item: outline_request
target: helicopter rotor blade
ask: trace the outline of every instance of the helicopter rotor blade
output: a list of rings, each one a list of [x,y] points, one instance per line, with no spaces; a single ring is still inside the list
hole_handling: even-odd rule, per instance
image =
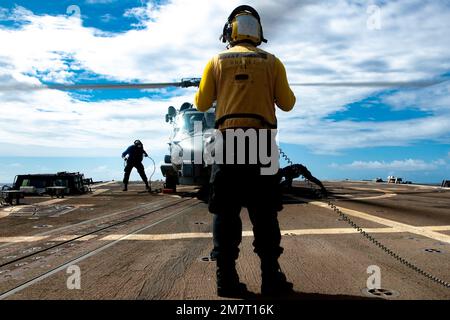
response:
[[[170,87],[180,87],[182,83],[132,83],[128,84],[124,83],[117,83],[113,84],[84,84],[62,85],[48,85],[47,88],[51,89],[62,90],[66,91],[67,90],[100,90],[107,89],[105,90],[116,89],[158,89]]]
[[[48,90],[77,91],[75,90],[113,90],[136,89],[140,90],[147,89],[159,89],[173,87],[179,87],[184,88],[198,86],[200,82],[200,78],[188,78],[186,79],[182,79],[181,82],[157,83],[108,83],[86,84],[60,84],[38,85],[24,84],[4,85],[0,85],[0,91],[25,91]]]
[[[397,88],[402,88],[400,87],[409,88],[423,88],[431,86],[447,81],[448,80],[431,80],[427,81],[407,81],[387,82],[389,81],[381,82],[322,82],[300,83],[291,83],[290,86],[318,87],[354,87],[383,88],[390,88],[388,87]]]
[[[142,89],[158,89],[172,87],[181,87],[181,83],[146,83],[132,84],[134,83],[127,84],[116,83],[112,84],[67,84],[45,85],[29,85],[25,84],[7,85],[0,85],[0,91],[26,91],[53,90],[71,91],[80,90],[99,90]]]
[[[60,84],[38,85],[24,84],[0,85],[0,92],[9,91],[23,91],[50,90],[74,91],[79,90],[114,90],[135,89],[139,90],[150,89],[159,89],[173,87],[187,88],[188,87],[198,87],[200,82],[200,78],[187,78],[179,82],[157,83],[108,83],[86,84]],[[448,80],[439,80],[415,81],[401,81],[391,82],[387,81],[381,82],[315,82],[291,83],[290,86],[315,87],[333,87],[388,88],[423,88],[435,85],[446,81]]]

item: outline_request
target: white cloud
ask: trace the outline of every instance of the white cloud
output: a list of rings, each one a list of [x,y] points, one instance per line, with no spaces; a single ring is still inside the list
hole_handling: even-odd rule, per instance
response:
[[[19,6],[12,11],[0,10],[0,17],[26,23],[15,29],[0,27],[0,42],[9,44],[0,48],[0,77],[1,81],[35,83],[42,81],[69,82],[77,80],[76,71],[83,70],[115,81],[171,81],[186,77],[200,75],[207,60],[214,54],[224,49],[218,38],[229,12],[241,2],[173,0],[162,5],[148,5],[128,10],[124,15],[138,18],[140,29],[114,34],[83,26],[78,17],[37,15]],[[450,69],[450,45],[445,36],[450,27],[450,8],[443,2],[391,1],[382,6],[382,29],[378,31],[366,29],[367,15],[365,2],[357,1],[324,2],[283,0],[276,1],[247,1],[260,11],[268,44],[264,48],[273,52],[285,62],[291,82],[326,81],[410,80],[432,78]],[[15,109],[21,118],[5,113],[0,118],[0,143],[4,146],[11,144],[33,147],[58,148],[82,150],[88,146],[100,146],[104,153],[119,149],[133,135],[151,137],[158,149],[162,149],[170,130],[162,121],[167,105],[192,100],[193,91],[188,91],[181,97],[168,100],[132,99],[117,101],[90,102],[79,100],[64,92],[49,91],[17,94],[0,92],[0,102],[3,108]],[[329,115],[344,110],[347,104],[361,100],[373,93],[373,89],[315,88],[294,88],[299,100],[296,107],[290,114],[280,113],[281,141],[304,145],[318,153],[334,153],[353,148],[408,145],[425,139],[448,143],[450,136],[450,120],[449,84],[445,84],[425,90],[396,93],[385,101],[398,109],[412,107],[431,112],[428,117],[410,120],[377,122],[336,121],[326,120]],[[109,0],[87,0],[86,3],[101,3]]]
[[[407,159],[403,160],[395,160],[390,162],[380,161],[355,161],[350,164],[346,164],[342,165],[334,164],[331,165],[332,168],[344,169],[365,170],[383,170],[406,171],[418,171],[437,170],[439,167],[447,165],[445,161],[441,159],[436,160],[431,162],[427,162],[423,160],[417,159]]]
[[[111,21],[116,20],[117,18],[110,14],[105,14],[101,16],[101,21],[107,23]]]
[[[0,119],[0,143],[4,147],[0,148],[0,156],[13,155],[24,155],[19,153],[24,150],[17,145],[41,147],[39,152],[29,150],[34,155],[46,155],[49,149],[62,149],[65,155],[68,149],[75,149],[68,154],[81,153],[92,156],[105,156],[105,153],[118,154],[124,146],[128,145],[137,138],[147,142],[149,149],[153,152],[164,152],[167,148],[167,141],[172,128],[164,122],[164,118],[168,105],[180,106],[182,102],[190,101],[191,96],[179,96],[168,99],[151,99],[147,98],[88,102],[74,99],[65,93],[53,90],[35,92],[31,94],[3,96],[2,108],[15,111],[8,113],[3,113]],[[14,144],[16,150],[12,150],[4,145]]]
[[[192,98],[192,89],[168,99],[160,98],[148,98],[113,100],[103,100],[95,102],[76,99],[65,92],[54,90],[28,92],[4,92],[0,93],[1,106],[4,111],[0,117],[0,156],[52,156],[108,156],[120,154],[123,148],[138,138],[147,143],[149,151],[161,153],[166,152],[168,138],[171,132],[171,126],[165,122],[165,114],[169,105],[179,106]],[[23,77],[23,82],[32,82],[33,78]],[[5,76],[4,80],[10,83],[15,82]],[[15,110],[12,112],[4,112],[7,110]]]
[[[450,138],[449,134],[450,116],[434,116],[412,120],[383,122],[368,122],[336,121],[317,119],[290,119],[288,123],[283,123],[280,132],[280,139],[285,142],[304,145],[317,153],[326,154],[339,153],[340,150],[386,146],[405,146],[428,139],[448,143]]]
[[[9,11],[5,8],[0,8],[0,21],[2,20],[6,20],[8,16]]]
[[[447,60],[447,43],[432,34],[449,27],[450,23],[446,21],[450,14],[439,4],[428,5],[424,11],[405,12],[401,18],[397,18],[399,12],[403,12],[401,3],[394,2],[383,7],[384,29],[375,32],[365,29],[367,17],[366,8],[355,2],[321,3],[305,2],[302,6],[296,1],[257,1],[256,6],[261,13],[269,44],[267,48],[281,57],[286,62],[291,80],[296,81],[333,79],[358,80],[384,80],[388,77],[396,80],[426,77],[435,74],[435,69],[442,70],[450,66]],[[197,76],[206,60],[222,48],[218,38],[228,13],[239,1],[223,2],[174,0],[167,4],[157,6],[151,3],[145,6],[128,10],[126,14],[140,17],[145,29],[112,35],[108,37],[98,37],[98,30],[83,27],[77,19],[64,16],[36,16],[22,8],[14,10],[15,19],[24,19],[32,22],[21,30],[4,34],[12,45],[4,54],[15,51],[17,62],[33,62],[22,66],[32,70],[36,61],[54,62],[60,53],[69,53],[84,67],[96,73],[119,79],[158,80],[163,76],[177,78],[184,76],[183,71]],[[414,21],[422,21],[431,10],[434,18],[413,33],[409,32]],[[33,52],[17,50],[24,46],[32,47]],[[422,50],[419,54],[414,51],[419,44]],[[424,67],[433,65],[433,73]]]

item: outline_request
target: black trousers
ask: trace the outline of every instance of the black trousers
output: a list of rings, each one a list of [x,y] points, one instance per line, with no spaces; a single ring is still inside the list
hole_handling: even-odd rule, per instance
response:
[[[127,165],[125,166],[124,173],[123,183],[126,184],[128,184],[130,175],[133,168],[136,168],[141,178],[146,185],[148,185],[148,181],[147,176],[146,176],[144,167],[142,163],[142,162],[135,163],[131,162],[127,162]]]
[[[212,251],[211,256],[219,261],[224,263],[231,262],[237,259],[239,255],[239,248],[242,238],[242,224],[240,216],[241,207],[237,207],[233,210],[229,210],[226,214],[214,214],[213,219],[213,241],[214,247]],[[282,254],[283,249],[280,245],[281,239],[281,235],[277,217],[277,211],[271,210],[264,210],[254,207],[248,207],[249,216],[253,225],[254,241],[253,240],[254,252],[263,260],[275,260]]]
[[[257,164],[232,165],[224,164],[213,164],[210,185],[209,211],[214,214],[213,219],[213,243],[214,247],[211,254],[219,262],[233,262],[238,258],[240,245],[242,238],[242,225],[240,214],[242,208],[246,207],[253,226],[254,242],[253,240],[254,251],[261,259],[276,260],[282,253],[284,249],[280,246],[281,236],[278,220],[278,211],[282,210],[280,179],[279,175],[261,175],[261,165]]]

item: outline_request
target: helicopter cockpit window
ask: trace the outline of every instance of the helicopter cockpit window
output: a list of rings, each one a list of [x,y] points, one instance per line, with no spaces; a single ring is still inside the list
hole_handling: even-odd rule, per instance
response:
[[[204,114],[205,126],[207,129],[211,129],[215,127],[215,113],[211,112],[207,112]]]
[[[194,130],[194,126],[196,122],[202,122],[202,126],[204,126],[204,117],[203,113],[197,112],[193,113],[186,113],[184,116],[184,129],[185,127],[186,131],[193,132]]]

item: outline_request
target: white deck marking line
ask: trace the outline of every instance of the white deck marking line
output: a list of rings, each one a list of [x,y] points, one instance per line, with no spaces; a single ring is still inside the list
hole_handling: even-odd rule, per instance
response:
[[[33,204],[16,206],[4,208],[3,210],[0,210],[0,218],[4,218],[21,210],[26,208],[33,207],[50,205],[62,202],[67,200],[67,198],[56,198],[58,199],[53,199],[38,203]]]
[[[104,193],[110,190],[111,189],[96,189],[96,191],[95,189],[91,195],[96,195]]]
[[[3,218],[8,217],[11,213],[12,212],[4,211],[0,211],[0,219]]]
[[[135,234],[127,237],[127,240],[138,241],[151,241],[174,240],[188,239],[211,238],[213,233],[207,232],[203,233],[184,233],[162,234]],[[349,228],[328,228],[306,229],[284,230],[281,231],[282,235],[287,236],[320,235],[328,235],[353,234],[358,233],[357,229]],[[31,237],[4,237],[0,238],[0,242],[16,243],[40,241],[50,238],[49,236]],[[95,235],[87,236],[75,241],[88,241],[96,238],[100,241],[112,241],[123,238],[124,234],[114,234],[99,238]],[[397,228],[387,227],[385,228],[364,228],[365,231],[371,233],[398,233],[409,232]],[[428,226],[426,227],[419,227],[429,231],[450,231],[450,226]],[[80,235],[64,235],[56,238],[52,238],[52,241],[66,241],[79,236]],[[253,231],[243,231],[242,236],[245,237],[253,237]]]
[[[71,241],[71,240],[75,238],[83,235],[64,235],[54,238],[52,238],[52,241],[61,242]],[[75,240],[81,242],[88,241],[97,237],[99,236],[95,235],[86,235],[79,239]]]
[[[177,186],[177,188],[175,189],[180,190],[188,190],[192,189],[192,186]]]
[[[74,211],[80,208],[81,207],[78,207],[74,206],[74,207],[62,211],[52,215],[47,216],[51,218],[56,218],[69,213]]]
[[[76,210],[86,208],[95,207],[95,205],[93,204],[74,204],[76,205],[71,205],[72,208],[71,209],[67,209],[52,215],[47,216],[53,218],[57,217],[56,218],[69,213]]]
[[[151,241],[174,240],[191,239],[212,238],[212,233],[208,233],[185,233],[163,234],[136,234],[128,237],[127,240],[136,241]],[[351,228],[327,228],[325,229],[308,229],[286,230],[282,230],[281,234],[285,236],[294,235],[324,235],[347,234],[351,234],[358,233],[358,231]],[[381,233],[402,232],[391,228],[374,228],[369,230],[374,233]],[[118,234],[110,235],[98,240],[105,240],[109,241],[121,238],[124,235]],[[253,237],[253,231],[242,231],[242,237]]]
[[[385,194],[377,196],[361,197],[355,197],[344,195],[338,195],[341,197],[346,198],[349,200],[371,200],[380,199],[389,198],[397,196],[397,194],[395,193],[385,193]]]
[[[0,300],[6,299],[6,298],[23,290],[34,284],[39,282],[59,272],[64,270],[71,265],[76,264],[83,261],[88,258],[93,256],[113,246],[121,241],[126,239],[132,235],[146,230],[161,223],[179,215],[193,207],[189,206],[173,213],[149,225],[145,226],[126,235],[121,238],[106,244],[90,252],[72,260],[44,274],[26,282],[23,284],[0,295]]]
[[[46,237],[42,239],[49,239],[53,234],[57,232],[90,223],[95,221],[125,213],[134,210],[147,209],[151,209],[155,208],[160,204],[165,202],[165,198],[160,200],[143,205],[136,206],[129,209],[117,211],[113,213],[103,215],[98,217],[73,224],[61,227],[37,234],[33,236],[29,236],[25,237],[30,240],[24,242],[31,242],[38,241],[41,239],[33,240],[31,238],[46,236]],[[6,247],[12,243],[6,242],[0,246],[0,248]],[[0,241],[0,243],[5,241],[1,240],[2,239],[0,236]],[[167,202],[164,204],[168,204],[171,202]],[[16,237],[11,237],[14,238]]]
[[[108,182],[99,184],[93,185],[91,189],[95,190],[96,189],[100,187],[102,187],[108,185],[114,184],[117,182],[115,181],[110,181]]]
[[[189,239],[208,238],[212,238],[212,233],[175,233],[173,234],[135,234],[128,236],[126,240],[134,240],[134,241],[138,240],[142,241],[143,240],[147,241],[170,240]],[[119,239],[123,237],[123,234],[112,234],[114,235],[109,235],[99,239],[99,240],[103,240],[110,241]]]
[[[450,226],[445,226],[446,225],[442,226],[428,226],[420,227],[426,230],[437,231],[450,231]]]
[[[127,240],[136,241],[151,241],[174,240],[189,239],[212,238],[212,233],[185,233],[163,234],[136,234],[127,238]],[[284,236],[322,235],[334,235],[355,234],[360,232],[352,228],[324,228],[322,229],[306,229],[286,230],[282,230],[281,233]],[[374,233],[401,233],[406,231],[395,228],[387,227],[389,228],[369,228],[363,229],[367,232]],[[119,234],[109,235],[103,238],[97,240],[113,240],[118,239],[124,235]],[[243,231],[242,236],[245,237],[253,237],[253,231]],[[442,230],[450,230],[450,226],[438,226],[437,229]],[[429,229],[433,230],[434,226],[430,226]]]
[[[42,206],[49,205],[62,202],[67,200],[67,198],[55,198],[57,199],[53,199],[46,201],[38,203],[37,203],[31,206]],[[22,208],[24,207],[26,206],[22,206]]]
[[[48,238],[50,236],[17,236],[15,237],[1,237],[0,239],[0,243],[11,243],[9,244],[17,243],[34,242],[44,240]]]
[[[375,191],[380,192],[385,194],[377,196],[359,197],[354,197],[354,198],[350,195],[338,195],[341,197],[347,198],[351,200],[370,200],[388,198],[397,196],[397,194],[392,192],[388,190],[388,191],[381,189],[360,188],[358,188],[360,187],[349,187],[348,189],[363,191]]]
[[[406,224],[402,223],[392,220],[384,218],[378,217],[359,211],[336,206],[343,212],[348,215],[360,218],[400,230],[402,232],[407,232],[416,234],[446,243],[450,243],[450,236],[430,230],[429,228],[419,226],[419,227]],[[317,201],[307,202],[310,200],[305,199],[297,198],[305,201],[309,204],[321,207],[330,210],[334,210],[326,203]]]

